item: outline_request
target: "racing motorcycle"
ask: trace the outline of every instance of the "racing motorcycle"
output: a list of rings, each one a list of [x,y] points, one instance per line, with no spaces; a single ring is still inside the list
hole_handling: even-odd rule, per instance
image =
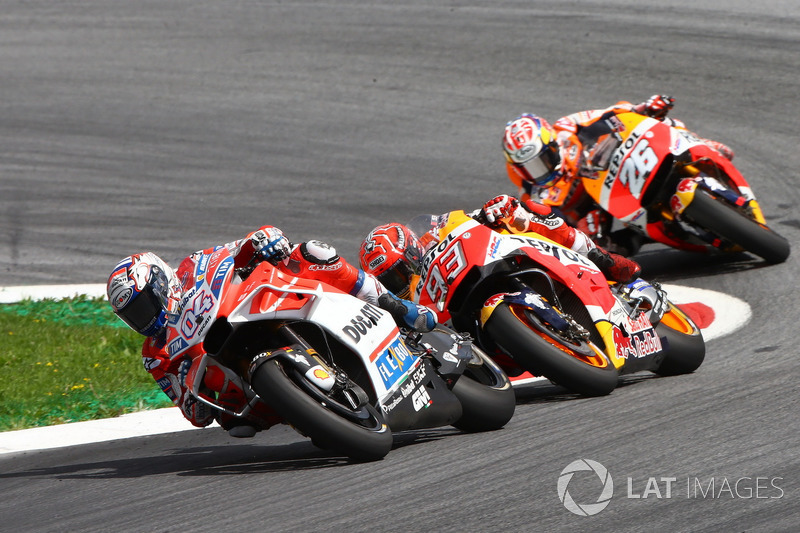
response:
[[[234,270],[233,259],[223,246],[197,263],[194,274],[195,285],[183,296],[181,313],[169,329],[168,348],[172,357],[191,357],[191,365],[186,376],[186,386],[198,400],[233,417],[258,421],[259,404],[264,403],[286,422],[320,448],[334,450],[356,460],[375,460],[384,457],[393,446],[392,432],[452,425],[465,431],[497,430],[506,424],[515,410],[515,396],[506,373],[467,337],[440,325],[427,334],[399,330],[390,313],[321,282],[294,277],[265,262]],[[236,376],[250,402],[237,412],[217,401],[209,384],[221,373]]]
[[[631,112],[616,115],[612,132],[600,137],[584,158],[581,183],[596,204],[625,226],[650,240],[688,251],[750,252],[771,263],[780,263],[786,260],[790,252],[789,242],[768,227],[760,206],[747,181],[730,161],[689,132],[639,114]],[[556,205],[566,197],[566,190],[555,191],[545,203]],[[604,232],[608,235],[613,221],[608,219]]]
[[[423,215],[411,221],[408,226],[419,235],[434,236],[422,259],[418,275],[412,279],[411,293],[416,301],[438,311],[440,319],[459,331],[468,332],[512,377],[526,371],[536,376],[543,376],[572,391],[587,396],[605,395],[613,391],[620,375],[647,370],[663,375],[690,373],[700,366],[705,356],[705,344],[699,329],[683,311],[671,302],[660,286],[640,279],[628,284],[610,282],[590,259],[535,233],[512,234],[490,228],[461,210],[439,216]]]

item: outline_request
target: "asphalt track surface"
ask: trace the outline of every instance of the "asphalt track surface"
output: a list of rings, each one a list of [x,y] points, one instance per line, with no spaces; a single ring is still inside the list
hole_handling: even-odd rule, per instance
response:
[[[173,261],[196,249],[231,240],[266,222],[280,226],[294,239],[322,238],[354,260],[359,239],[376,224],[420,213],[478,206],[496,193],[509,191],[498,146],[503,123],[528,110],[553,119],[573,111],[666,92],[678,98],[674,114],[701,135],[726,142],[737,150],[736,163],[750,181],[772,226],[791,241],[795,253],[784,265],[768,266],[747,256],[709,259],[649,246],[639,256],[648,278],[729,293],[749,302],[754,316],[739,332],[709,342],[706,362],[694,375],[671,378],[631,376],[609,397],[582,400],[550,385],[520,393],[516,415],[505,429],[487,434],[465,434],[447,428],[396,435],[394,450],[381,462],[357,465],[319,450],[287,428],[276,428],[244,442],[207,429],[0,457],[0,531],[567,531],[794,531],[800,523],[800,447],[795,289],[800,233],[797,132],[797,83],[800,70],[800,7],[793,1],[532,2],[213,2],[204,0],[100,2],[2,1],[0,21],[0,286],[102,282],[119,257],[148,248]],[[595,516],[575,516],[560,503],[556,485],[563,469],[578,458],[594,460],[606,467],[615,484],[609,505]],[[592,504],[601,492],[597,476],[579,471],[568,486],[573,499]]]

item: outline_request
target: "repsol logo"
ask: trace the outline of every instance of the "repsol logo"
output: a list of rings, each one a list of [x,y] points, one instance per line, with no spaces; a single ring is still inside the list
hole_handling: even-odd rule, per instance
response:
[[[562,262],[566,259],[569,262],[578,264],[595,269],[596,265],[580,254],[567,248],[530,238],[517,236],[510,236],[511,239],[528,245],[545,254],[549,255]]]
[[[642,135],[634,130],[625,141],[617,150],[612,157],[610,163],[609,162],[608,176],[615,177],[619,171],[620,165],[627,152],[633,147]],[[605,182],[604,185],[609,186]]]
[[[350,320],[350,325],[344,326],[341,331],[352,338],[357,344],[365,334],[374,326],[378,323],[382,315],[381,311],[370,304],[365,304],[360,311],[360,313]]]
[[[444,251],[455,238],[454,234],[448,234],[440,243],[427,252],[422,261],[420,271],[421,271],[420,280],[424,281],[427,275],[428,269],[440,253]],[[424,284],[419,282],[418,286],[422,286]]]

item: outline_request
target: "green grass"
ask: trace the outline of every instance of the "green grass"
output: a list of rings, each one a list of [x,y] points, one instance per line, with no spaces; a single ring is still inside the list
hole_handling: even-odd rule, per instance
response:
[[[104,298],[77,297],[65,300],[26,301],[0,305],[0,424],[0,431],[4,431],[115,416],[124,413],[173,405],[143,368],[141,361],[142,336],[128,329],[112,312]]]

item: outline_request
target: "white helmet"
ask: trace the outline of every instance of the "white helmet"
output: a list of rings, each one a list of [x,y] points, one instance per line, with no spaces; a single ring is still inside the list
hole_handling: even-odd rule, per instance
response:
[[[107,290],[108,300],[116,315],[132,329],[145,336],[153,336],[159,334],[165,327],[170,315],[177,313],[179,305],[180,284],[173,270],[160,258],[152,252],[130,255],[117,264],[108,279]]]

